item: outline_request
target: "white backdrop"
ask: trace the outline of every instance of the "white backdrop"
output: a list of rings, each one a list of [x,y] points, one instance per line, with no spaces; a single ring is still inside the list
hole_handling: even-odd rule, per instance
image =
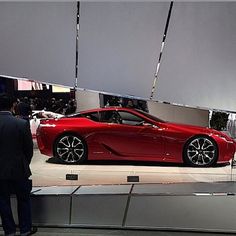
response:
[[[5,75],[9,76],[20,77],[56,84],[60,84],[74,87],[75,79],[76,49],[76,28],[77,6],[77,2],[68,2],[64,3],[54,2],[51,3],[47,2],[0,2],[0,75]]]
[[[236,2],[214,2],[210,3],[200,2],[184,2],[182,3],[174,3],[170,24],[160,70],[159,80],[157,84],[157,89],[154,98],[157,100],[189,105],[236,111]]]
[[[174,4],[165,46],[161,63],[159,78],[154,96],[155,100],[188,105],[236,111],[236,13],[236,2],[175,2]],[[80,11],[79,54],[79,74],[78,87],[124,95],[132,95],[144,98],[150,97],[155,72],[160,50],[170,2],[81,2]],[[0,75],[28,78],[39,81],[70,86],[74,86],[75,78],[76,44],[76,24],[77,2],[0,2]]]
[[[140,97],[146,98],[150,97],[154,76],[159,55],[169,7],[169,3],[153,2],[137,2],[133,3],[119,2],[81,2],[80,7],[79,53],[79,75],[78,86],[82,88],[88,88],[94,90],[111,92],[112,93],[127,95],[134,95]]]

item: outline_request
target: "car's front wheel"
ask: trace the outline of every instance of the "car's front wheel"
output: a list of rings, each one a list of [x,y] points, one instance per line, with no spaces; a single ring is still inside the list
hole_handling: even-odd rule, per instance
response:
[[[76,135],[72,134],[65,134],[61,136],[60,136],[55,143],[54,148],[54,155],[64,163],[69,164],[77,164],[81,163],[85,161],[87,157],[87,149],[85,141],[83,141],[83,139]]]
[[[218,150],[216,142],[211,138],[207,136],[196,136],[190,139],[186,144],[184,148],[184,160],[188,165],[198,167],[206,167],[214,165],[217,161],[218,157]]]

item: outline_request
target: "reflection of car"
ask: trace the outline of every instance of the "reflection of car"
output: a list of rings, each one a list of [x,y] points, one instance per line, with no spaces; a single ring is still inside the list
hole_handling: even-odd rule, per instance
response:
[[[42,119],[55,118],[59,118],[63,116],[63,115],[49,111],[41,110],[33,110],[32,115],[32,119],[30,119],[30,125],[32,136],[32,137],[36,137],[36,131],[40,123],[41,118]]]
[[[165,122],[149,114],[139,110],[117,107],[111,108],[101,108],[83,112],[59,119],[51,120],[42,120],[37,133],[37,139],[39,148],[42,153],[49,156],[54,156],[60,159],[65,163],[81,163],[88,159],[91,160],[128,160],[153,161],[186,163],[192,166],[211,166],[217,162],[222,163],[227,162],[233,158],[235,150],[235,143],[230,137],[218,131],[212,129],[194,126]]]

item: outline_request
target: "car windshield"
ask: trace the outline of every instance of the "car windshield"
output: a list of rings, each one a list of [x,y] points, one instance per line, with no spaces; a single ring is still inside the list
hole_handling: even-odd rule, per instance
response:
[[[148,118],[157,122],[166,123],[166,121],[160,119],[148,113],[141,110],[135,109],[137,111],[142,114]]]

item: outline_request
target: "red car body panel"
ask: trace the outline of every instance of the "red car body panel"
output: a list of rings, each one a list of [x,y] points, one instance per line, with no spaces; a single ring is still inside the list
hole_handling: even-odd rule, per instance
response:
[[[126,160],[149,161],[172,162],[179,163],[183,163],[183,151],[185,143],[192,137],[198,135],[205,135],[214,139],[217,144],[219,154],[217,162],[222,163],[227,162],[233,158],[235,151],[235,142],[229,137],[221,132],[212,129],[195,126],[171,123],[167,122],[159,122],[146,115],[138,110],[118,107],[119,108],[102,108],[81,112],[81,114],[88,114],[93,112],[112,111],[122,111],[131,113],[141,118],[151,125],[139,125],[119,124],[94,121],[85,117],[69,117],[54,119],[42,120],[37,132],[37,139],[39,148],[42,154],[49,156],[53,156],[53,149],[56,139],[65,133],[71,133],[81,136],[86,143],[88,150],[88,160]]]

